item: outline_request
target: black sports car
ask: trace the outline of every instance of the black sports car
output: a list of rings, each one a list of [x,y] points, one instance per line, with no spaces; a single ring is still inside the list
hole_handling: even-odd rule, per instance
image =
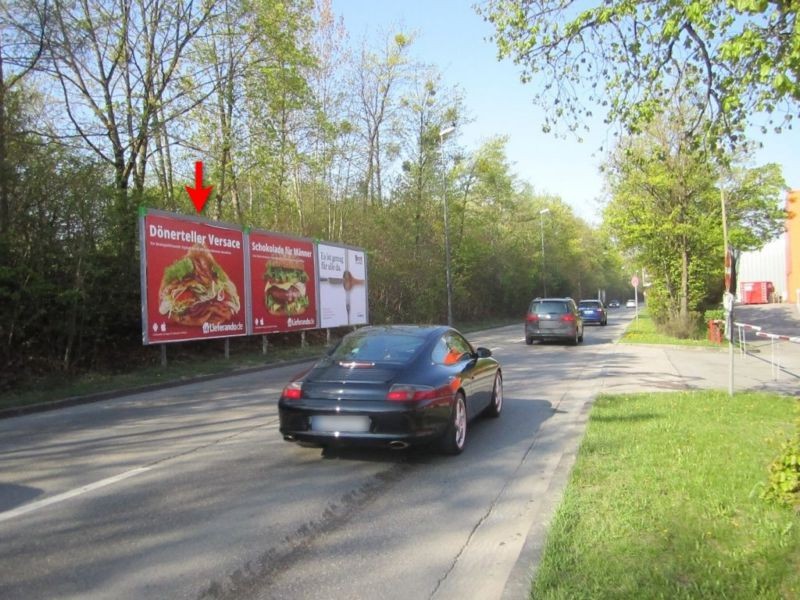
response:
[[[360,329],[344,337],[327,355],[284,387],[279,401],[280,431],[285,440],[323,446],[337,444],[375,445],[400,449],[416,443],[436,441],[445,454],[459,454],[465,446],[468,422],[477,415],[500,416],[503,400],[501,367],[487,348],[474,348],[457,330],[444,326],[374,326]]]

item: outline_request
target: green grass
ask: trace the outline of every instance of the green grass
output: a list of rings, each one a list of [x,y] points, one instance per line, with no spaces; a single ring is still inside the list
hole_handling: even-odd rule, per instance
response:
[[[75,376],[53,375],[38,378],[16,389],[0,393],[0,410],[15,408],[62,399],[105,392],[130,390],[153,384],[181,381],[209,375],[234,372],[238,370],[306,358],[316,358],[324,352],[323,345],[309,345],[305,347],[269,348],[267,355],[257,352],[232,353],[229,359],[218,357],[182,355],[173,358],[174,349],[168,349],[168,363],[166,367],[155,365],[133,368],[125,372],[109,373],[92,372]],[[152,348],[154,357],[160,356],[158,348]]]
[[[680,393],[601,396],[595,403],[564,499],[553,520],[531,598],[649,598],[742,598],[800,598],[800,513],[779,507],[758,498],[768,477],[767,467],[780,452],[780,444],[793,434],[798,402],[794,398],[764,393],[744,393],[730,397],[722,392],[686,392]]]
[[[683,339],[674,337],[658,332],[654,323],[645,309],[639,311],[638,318],[631,322],[619,342],[622,343],[670,344],[675,345],[710,347],[720,348],[720,345],[709,341],[705,338],[695,339]]]

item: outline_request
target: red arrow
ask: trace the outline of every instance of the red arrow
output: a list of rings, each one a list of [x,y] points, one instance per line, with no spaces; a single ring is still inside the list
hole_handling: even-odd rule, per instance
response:
[[[185,186],[186,190],[190,197],[198,213],[202,212],[213,186],[204,187],[202,186],[203,176],[203,161],[195,161],[195,188]]]

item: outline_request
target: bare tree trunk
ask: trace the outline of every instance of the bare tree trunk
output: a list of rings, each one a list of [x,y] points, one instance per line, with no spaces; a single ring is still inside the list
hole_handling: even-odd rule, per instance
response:
[[[62,365],[62,369],[66,372],[70,370],[74,344],[77,332],[77,324],[78,312],[80,304],[78,297],[83,288],[83,274],[82,270],[83,258],[83,249],[84,243],[82,237],[74,280],[74,296],[68,319],[68,333]]]
[[[10,214],[9,197],[10,175],[11,169],[7,162],[7,135],[6,120],[7,120],[5,99],[6,95],[6,85],[3,68],[3,56],[2,37],[0,37],[0,236],[4,237],[9,229]],[[0,36],[2,36],[2,31],[0,31]]]
[[[690,261],[689,252],[687,246],[687,241],[684,237],[682,241],[681,262],[681,280],[680,303],[680,317],[684,324],[688,324],[689,316],[689,267]]]

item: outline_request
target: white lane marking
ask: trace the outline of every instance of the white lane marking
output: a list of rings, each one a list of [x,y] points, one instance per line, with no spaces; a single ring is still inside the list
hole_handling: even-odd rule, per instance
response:
[[[140,467],[72,490],[38,501],[33,502],[14,509],[0,513],[0,522],[8,520],[22,515],[83,494],[95,490],[108,486],[123,480],[140,474],[150,470],[153,467]]]

